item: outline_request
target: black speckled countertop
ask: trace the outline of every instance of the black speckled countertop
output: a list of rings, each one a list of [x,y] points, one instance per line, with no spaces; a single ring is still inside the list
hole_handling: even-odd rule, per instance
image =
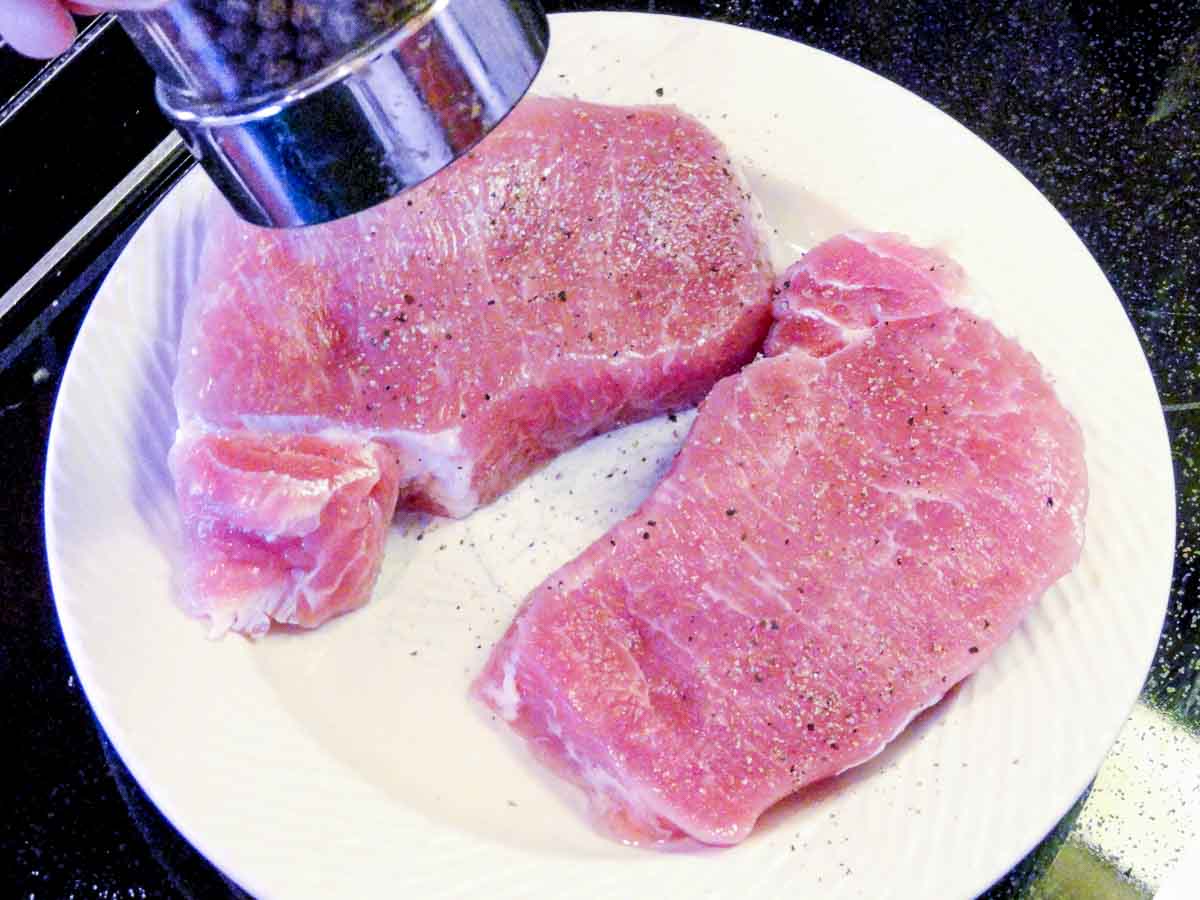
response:
[[[1046,841],[988,893],[988,897],[1148,897],[1184,849],[1196,844],[1200,781],[1200,576],[1200,6],[1188,0],[1128,3],[952,0],[818,2],[814,0],[652,0],[599,5],[707,17],[773,32],[831,51],[900,83],[967,125],[1016,165],[1062,212],[1099,262],[1128,311],[1156,377],[1174,450],[1178,496],[1177,560],[1167,623],[1141,700],[1090,789]],[[0,822],[0,893],[16,897],[221,897],[241,894],[180,838],[145,798],[95,723],[62,642],[46,577],[41,519],[42,475],[50,413],[61,370],[102,266],[48,314],[28,317],[19,334],[0,331],[0,452],[9,482],[0,496],[0,672],[5,742],[14,755],[4,769],[4,815]],[[167,133],[150,104],[150,77],[116,28],[107,30],[54,86],[72,101],[56,119],[53,103],[0,115],[0,292],[45,250],[46,235],[61,235]],[[9,96],[39,67],[0,52],[0,101]],[[51,137],[89,134],[88,166],[71,143]],[[548,3],[550,10],[599,8],[593,3]]]

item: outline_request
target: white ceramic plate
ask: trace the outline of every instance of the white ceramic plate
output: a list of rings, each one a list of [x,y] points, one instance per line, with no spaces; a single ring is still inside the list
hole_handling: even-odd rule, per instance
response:
[[[1085,431],[1092,493],[1084,558],[994,659],[873,762],[770,812],[750,840],[732,850],[671,854],[627,848],[593,833],[572,791],[545,774],[467,698],[467,686],[525,592],[635,506],[662,474],[689,421],[655,420],[594,441],[564,457],[496,503],[461,522],[404,520],[394,529],[377,595],[367,607],[311,633],[213,642],[172,603],[178,524],[164,459],[175,427],[170,391],[180,309],[195,268],[199,202],[209,187],[195,174],[170,195],[130,244],[93,304],[67,368],[51,434],[46,499],[49,566],[67,644],[95,711],[126,763],[158,806],[202,852],[252,893],[270,896],[698,897],[963,897],[982,891],[1038,841],[1085,787],[1125,718],[1147,671],[1164,613],[1172,562],[1174,506],[1167,437],[1149,370],[1120,306],[1094,261],[1058,214],[1013,168],[962,127],[907,92],[857,67],[795,43],[722,25],[666,17],[597,13],[553,17],[553,49],[537,90],[621,103],[672,102],[700,116],[729,144],[777,230],[781,256],[852,224],[900,231],[945,248],[966,266],[979,292],[975,305],[1042,358]]]

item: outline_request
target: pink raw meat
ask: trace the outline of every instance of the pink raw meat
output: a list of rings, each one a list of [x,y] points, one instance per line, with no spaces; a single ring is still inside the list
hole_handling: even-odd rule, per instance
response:
[[[474,690],[549,766],[583,787],[604,824],[625,840],[656,844],[687,836],[710,844],[733,844],[746,837],[763,811],[800,787],[865,762],[921,711],[982,664],[1050,585],[1072,568],[1080,555],[1087,487],[1081,434],[1031,355],[976,315],[948,306],[963,279],[955,263],[889,235],[849,235],[828,240],[789,270],[777,296],[768,356],[721,382],[710,392],[670,473],[636,512],[535,589],[493,653]]]
[[[267,630],[272,620],[310,627],[364,603],[379,572],[384,542],[396,505],[399,469],[391,451],[377,442],[302,435],[261,435],[239,432],[226,435],[203,433],[177,441],[169,456],[188,544],[185,577],[190,589],[184,596],[193,614],[209,617],[215,634],[231,629],[255,634]]]
[[[528,97],[479,148],[427,183],[374,210],[325,226],[289,232],[253,228],[219,206],[208,229],[198,282],[185,315],[175,393],[181,426],[174,467],[180,497],[190,497],[198,484],[191,447],[209,432],[256,445],[270,435],[335,433],[364,447],[385,446],[394,463],[401,505],[458,517],[489,501],[550,457],[603,430],[698,401],[715,381],[743,365],[760,346],[770,323],[771,274],[750,202],[718,140],[698,122],[670,107],[614,107]],[[251,613],[259,593],[308,575],[295,561],[261,570],[251,591],[235,557],[226,579],[222,545],[188,521],[189,553],[204,563],[205,578],[188,580],[188,605],[199,614],[238,608],[234,628],[262,631],[267,618]],[[271,619],[312,625],[367,598],[371,578],[356,578],[310,594],[302,619],[286,604],[264,610]],[[266,537],[289,512],[286,501],[242,521],[205,515],[269,553],[278,548]],[[267,468],[245,476],[250,497],[265,493],[252,482],[280,475]],[[379,541],[364,542],[364,572],[377,568]]]

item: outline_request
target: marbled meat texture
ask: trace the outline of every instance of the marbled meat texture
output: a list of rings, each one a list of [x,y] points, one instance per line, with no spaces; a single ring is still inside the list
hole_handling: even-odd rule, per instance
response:
[[[181,428],[171,458],[188,541],[187,607],[239,631],[263,632],[272,620],[312,626],[367,599],[382,546],[373,503],[390,519],[389,495],[407,507],[460,517],[497,496],[541,463],[596,433],[699,400],[719,378],[736,370],[758,351],[769,325],[772,276],[752,203],[719,141],[699,123],[671,107],[617,107],[528,97],[481,146],[426,183],[373,210],[327,225],[295,231],[255,229],[218,204],[206,237],[200,277],[185,315],[175,393]],[[309,478],[320,456],[336,469],[353,443],[376,486],[350,495],[339,478]],[[223,477],[247,490],[234,507],[200,492],[220,457]],[[281,522],[308,521],[289,506],[324,500],[320,531],[293,535]],[[312,543],[322,571],[283,553],[276,536],[285,532]],[[274,469],[265,447],[275,441],[285,446]],[[307,436],[299,456],[286,439]],[[338,524],[348,529],[371,526],[353,541]]]
[[[853,234],[822,243],[788,271],[780,284],[767,357],[719,383],[708,396],[669,474],[641,507],[531,593],[477,681],[475,691],[552,769],[583,787],[604,824],[623,839],[653,845],[687,838],[720,845],[740,842],[767,808],[803,786],[862,763],[880,751],[915,716],[983,663],[1050,586],[1074,567],[1081,550],[1087,489],[1081,432],[1032,356],[978,315],[950,306],[964,279],[955,263],[894,236]]]

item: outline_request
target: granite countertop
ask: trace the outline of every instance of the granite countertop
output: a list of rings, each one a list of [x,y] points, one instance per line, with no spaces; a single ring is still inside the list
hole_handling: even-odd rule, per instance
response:
[[[1172,441],[1178,492],[1177,557],[1167,622],[1142,697],[1092,786],[1043,844],[987,894],[991,897],[1138,897],[1150,895],[1184,849],[1200,840],[1200,588],[1200,79],[1200,6],[1188,0],[1130,3],[952,0],[818,2],[814,0],[651,1],[603,3],[602,7],[710,17],[794,38],[865,66],[922,96],[968,126],[1017,166],[1067,218],[1107,274],[1131,319],[1153,369]],[[16,345],[0,333],[0,362],[0,454],[11,478],[0,496],[0,665],[6,739],[17,760],[5,767],[7,813],[0,824],[0,862],[9,895],[24,897],[214,897],[242,895],[179,837],[143,795],[92,718],[62,641],[45,572],[41,509],[46,440],[52,404],[65,360],[90,296],[86,290]],[[113,45],[90,78],[97,97],[92,122],[97,171],[130,169],[167,128],[142,107],[136,121],[113,104],[114,81],[144,104],[150,82],[128,47]],[[0,232],[7,253],[16,254],[23,220],[32,217],[29,170],[41,190],[64,184],[44,159],[29,153],[10,160],[0,181]],[[598,8],[569,1],[548,4],[549,10]],[[48,134],[62,134],[68,125],[47,123]],[[19,179],[11,171],[24,163],[31,168]]]

